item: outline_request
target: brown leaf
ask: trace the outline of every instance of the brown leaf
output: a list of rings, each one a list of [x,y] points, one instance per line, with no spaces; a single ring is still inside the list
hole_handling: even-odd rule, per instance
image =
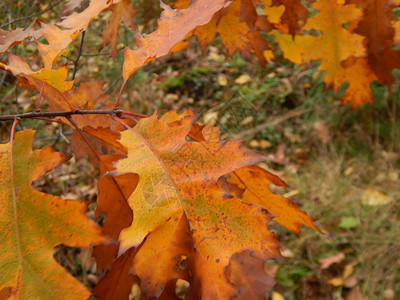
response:
[[[317,260],[321,263],[320,270],[329,268],[332,264],[341,262],[345,257],[344,253],[342,252],[338,252],[340,253],[324,258]]]
[[[227,279],[237,288],[237,299],[264,299],[266,294],[270,292],[275,284],[275,280],[266,274],[264,270],[264,260],[253,257],[249,251],[246,251],[239,254],[237,253],[232,256],[228,266],[226,269]]]
[[[400,68],[400,52],[396,50],[392,49],[392,43],[394,38],[395,32],[391,22],[394,17],[393,14],[393,8],[397,6],[392,2],[384,0],[349,0],[346,2],[354,4],[363,9],[364,13],[362,17],[354,31],[357,33],[367,37],[368,47],[367,46],[368,63],[378,78],[381,84],[389,86],[395,82],[395,79],[391,71],[395,68]]]
[[[281,24],[288,24],[288,33],[294,35],[299,32],[300,26],[300,21],[305,21],[308,15],[308,11],[303,5],[300,0],[272,0],[273,6],[277,6],[284,5],[285,9],[283,14],[281,17]]]

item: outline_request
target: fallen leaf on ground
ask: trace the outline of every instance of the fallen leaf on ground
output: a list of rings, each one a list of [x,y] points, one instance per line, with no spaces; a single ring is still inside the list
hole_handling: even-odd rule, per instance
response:
[[[368,188],[364,190],[361,200],[362,205],[373,206],[380,206],[385,205],[392,202],[394,200],[393,197],[387,195],[375,189],[371,188]]]
[[[247,74],[242,74],[244,75],[240,75],[236,80],[235,78],[235,83],[239,85],[243,85],[251,81],[251,79],[249,75]]]
[[[329,268],[332,264],[341,262],[345,257],[345,254],[342,252],[339,253],[325,258],[323,258],[318,260],[320,263],[321,264],[320,269],[324,269]]]

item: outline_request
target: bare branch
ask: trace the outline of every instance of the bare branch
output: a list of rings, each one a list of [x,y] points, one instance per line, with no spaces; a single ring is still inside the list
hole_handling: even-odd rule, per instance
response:
[[[17,119],[22,119],[43,118],[66,117],[74,115],[80,115],[99,114],[117,116],[122,116],[124,110],[115,109],[110,110],[81,110],[69,111],[47,112],[33,112],[21,114],[9,115],[0,116],[0,122],[5,121]]]

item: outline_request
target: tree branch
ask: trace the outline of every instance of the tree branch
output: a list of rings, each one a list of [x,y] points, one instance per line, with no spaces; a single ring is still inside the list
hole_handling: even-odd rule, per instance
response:
[[[117,116],[122,117],[124,110],[115,109],[110,110],[81,110],[69,111],[47,112],[33,112],[21,114],[9,115],[0,116],[0,122],[5,121],[19,119],[41,118],[64,117],[68,117],[74,115],[80,115],[99,114]]]

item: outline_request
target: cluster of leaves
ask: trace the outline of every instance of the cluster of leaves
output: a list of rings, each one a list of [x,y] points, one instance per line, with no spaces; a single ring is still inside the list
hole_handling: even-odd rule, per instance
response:
[[[35,44],[43,62],[43,67],[35,70],[21,57],[10,53],[7,62],[1,62],[0,67],[16,76],[20,87],[37,90],[39,94],[35,112],[0,117],[0,121],[13,120],[10,143],[1,145],[1,178],[2,190],[0,216],[1,240],[0,261],[0,298],[82,299],[91,295],[87,289],[58,265],[53,257],[53,248],[59,244],[77,247],[95,247],[93,252],[99,273],[105,274],[91,293],[102,299],[127,299],[136,275],[140,281],[141,292],[145,299],[174,296],[177,279],[183,279],[190,283],[186,298],[227,299],[235,296],[244,299],[263,298],[274,282],[263,272],[263,262],[268,259],[280,259],[277,236],[267,231],[267,223],[272,219],[298,234],[300,225],[306,225],[317,230],[312,219],[286,198],[270,193],[269,184],[286,186],[279,178],[256,165],[267,157],[247,149],[239,141],[221,141],[218,128],[196,124],[196,117],[190,110],[181,114],[172,111],[158,118],[156,114],[150,117],[119,109],[120,97],[124,86],[133,73],[150,61],[188,47],[188,37],[196,36],[203,50],[219,34],[229,55],[237,51],[249,59],[253,51],[263,65],[274,57],[269,44],[262,34],[268,33],[273,36],[287,58],[299,64],[321,59],[320,69],[326,71],[325,82],[337,89],[347,80],[349,86],[343,98],[344,103],[351,100],[353,107],[373,100],[368,85],[377,78],[382,84],[392,84],[394,79],[390,71],[398,65],[397,51],[392,49],[392,42],[397,40],[397,23],[392,23],[395,1],[353,1],[348,4],[334,0],[317,0],[310,8],[320,11],[307,20],[308,10],[299,1],[263,0],[218,0],[176,1],[173,7],[163,4],[157,30],[145,36],[137,32],[135,39],[136,49],[125,48],[122,75],[124,81],[115,106],[102,91],[103,82],[83,82],[76,88],[73,81],[67,81],[68,68],[57,64],[68,45],[88,28],[90,21],[106,9],[112,11],[112,17],[102,34],[103,42],[99,49],[111,44],[110,57],[117,56],[118,31],[120,23],[136,29],[133,21],[136,10],[130,1],[93,0],[82,10],[82,0],[72,0],[66,3],[63,20],[51,24],[37,19],[29,27],[0,32],[0,53],[29,39]],[[84,204],[35,191],[31,186],[33,181],[69,158],[48,148],[32,151],[31,146],[34,132],[28,129],[14,134],[18,121],[26,118],[57,122],[73,129],[71,148],[76,160],[86,156],[99,171],[96,215],[106,214],[101,227],[86,217]],[[47,112],[40,112],[42,97],[47,101]]]

